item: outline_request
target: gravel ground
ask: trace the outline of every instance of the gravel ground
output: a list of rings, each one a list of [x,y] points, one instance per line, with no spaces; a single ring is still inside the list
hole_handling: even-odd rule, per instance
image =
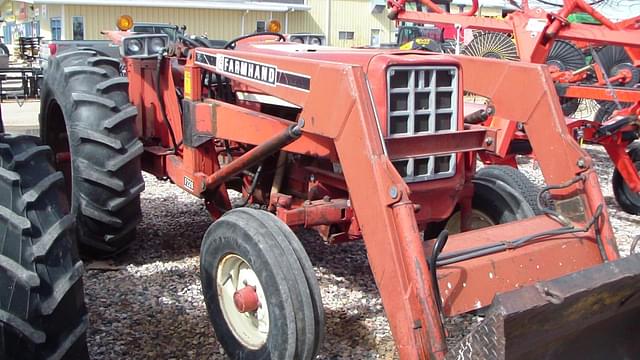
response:
[[[139,228],[137,243],[123,256],[115,262],[87,262],[85,281],[86,299],[90,314],[91,325],[88,335],[89,346],[93,359],[224,359],[224,354],[216,340],[208,320],[201,294],[198,256],[201,238],[211,222],[201,202],[171,185],[146,175],[147,189],[143,195],[144,220]],[[314,265],[321,288],[327,320],[326,337],[319,359],[351,358],[360,359],[397,357],[383,308],[370,271],[362,243],[356,243],[333,246],[326,245],[312,231],[298,232]],[[626,214],[617,207],[610,188],[611,167],[605,154],[598,149],[589,149],[597,163],[603,189],[621,251],[626,256],[632,238],[636,235],[640,218]],[[455,341],[478,319],[467,316],[449,320],[448,328]],[[524,170],[534,177],[539,176],[534,164],[524,164]]]

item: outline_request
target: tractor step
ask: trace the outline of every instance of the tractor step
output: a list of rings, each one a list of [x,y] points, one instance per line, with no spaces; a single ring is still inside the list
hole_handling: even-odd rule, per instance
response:
[[[520,289],[496,295],[482,322],[449,352],[447,359],[635,359],[640,353],[640,254],[614,261],[549,281],[545,281]]]

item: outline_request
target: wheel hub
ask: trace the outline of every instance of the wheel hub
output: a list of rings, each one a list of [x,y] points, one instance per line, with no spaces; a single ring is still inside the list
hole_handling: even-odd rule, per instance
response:
[[[229,254],[220,261],[217,268],[217,279],[218,297],[223,316],[237,340],[249,349],[258,349],[266,343],[269,331],[269,311],[264,291],[257,275],[247,260],[236,254]]]
[[[491,226],[498,225],[491,218],[490,216],[479,210],[473,208],[471,215],[471,228],[468,230],[474,230]],[[461,232],[461,215],[460,211],[453,214],[447,223],[445,229],[449,231],[450,234],[456,234]]]
[[[617,65],[613,67],[609,75],[610,78],[615,77],[615,81],[611,81],[615,84],[624,86],[629,87],[633,87],[638,81],[638,70],[631,64],[627,63],[623,63]]]
[[[233,300],[235,305],[237,309],[240,313],[253,312],[257,311],[260,305],[260,303],[257,292],[255,286],[245,286],[245,287],[235,292],[233,296]]]

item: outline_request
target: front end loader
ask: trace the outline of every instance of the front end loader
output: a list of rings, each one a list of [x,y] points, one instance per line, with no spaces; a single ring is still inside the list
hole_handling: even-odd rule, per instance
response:
[[[44,92],[42,126],[53,146],[60,169],[72,176],[69,187],[84,228],[103,236],[84,243],[120,248],[120,238],[107,236],[120,228],[132,232],[136,225],[121,213],[143,189],[126,180],[138,178],[140,169],[167,180],[203,200],[215,221],[204,236],[201,253],[201,275],[204,299],[218,339],[231,358],[312,359],[318,353],[323,335],[324,313],[317,281],[306,253],[291,228],[315,228],[329,244],[362,239],[401,359],[486,358],[563,358],[589,353],[633,358],[639,354],[640,257],[620,258],[592,161],[568,134],[549,73],[538,65],[407,51],[368,49],[344,49],[289,43],[279,34],[257,34],[230,41],[222,48],[197,47],[187,42],[169,46],[167,37],[110,31],[107,35],[121,47],[126,77],[111,74],[118,62],[87,49],[54,58],[48,77],[67,76],[70,93]],[[519,190],[493,176],[476,174],[476,158],[479,151],[502,157],[509,142],[504,128],[476,125],[462,110],[465,90],[492,99],[497,117],[523,123],[548,185],[537,195],[544,200],[536,210]],[[447,347],[443,319],[479,310],[486,314],[484,321],[456,346]],[[89,194],[85,182],[107,190]],[[239,201],[230,201],[229,189],[243,194]],[[112,227],[92,227],[101,222]]]

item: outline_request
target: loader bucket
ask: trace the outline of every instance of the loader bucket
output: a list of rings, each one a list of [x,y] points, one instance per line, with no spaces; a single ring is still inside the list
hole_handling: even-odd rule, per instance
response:
[[[486,314],[485,319],[469,334],[449,352],[447,359],[640,359],[640,255],[634,255],[623,259],[607,263],[549,281],[540,282],[534,285],[509,292],[496,295]]]

